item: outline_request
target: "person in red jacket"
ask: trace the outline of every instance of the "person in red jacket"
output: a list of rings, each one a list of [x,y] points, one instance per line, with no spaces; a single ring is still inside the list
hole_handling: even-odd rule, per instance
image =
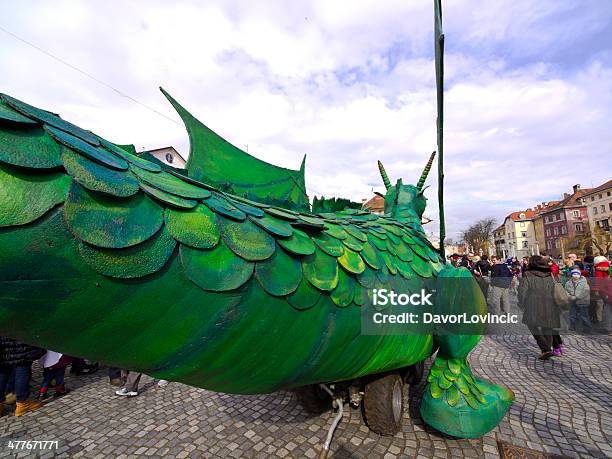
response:
[[[553,278],[558,281],[559,279],[559,274],[560,270],[558,265],[556,264],[552,258],[548,258],[548,264],[551,269],[551,273]]]
[[[594,278],[609,278],[610,265],[610,261],[604,256],[598,256],[594,258]]]

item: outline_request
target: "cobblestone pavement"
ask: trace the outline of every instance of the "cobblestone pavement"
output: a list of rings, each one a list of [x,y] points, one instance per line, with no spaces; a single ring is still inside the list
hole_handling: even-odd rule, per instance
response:
[[[225,395],[174,383],[159,388],[151,378],[143,377],[141,396],[130,399],[115,397],[103,370],[93,375],[68,379],[67,383],[74,391],[67,396],[50,402],[40,410],[18,418],[7,416],[0,419],[0,457],[15,456],[15,451],[7,449],[7,440],[59,440],[57,451],[46,451],[42,457],[129,457],[141,455],[160,457],[300,457],[315,458],[332,419],[332,412],[312,417],[304,412],[291,392],[254,396]],[[368,430],[358,410],[347,408],[332,443],[331,457],[343,458],[378,457],[498,457],[496,441],[500,440],[544,452],[572,457],[612,457],[612,375],[610,363],[612,340],[609,336],[566,338],[568,350],[563,357],[544,362],[537,360],[537,347],[530,336],[485,337],[470,357],[475,373],[506,384],[516,393],[516,401],[499,427],[479,440],[459,440],[444,436],[423,425],[416,408],[425,383],[409,388],[406,396],[409,403],[401,432],[394,437],[382,437]],[[32,456],[32,451],[21,451],[17,457]],[[39,373],[35,372],[34,380],[39,381]]]

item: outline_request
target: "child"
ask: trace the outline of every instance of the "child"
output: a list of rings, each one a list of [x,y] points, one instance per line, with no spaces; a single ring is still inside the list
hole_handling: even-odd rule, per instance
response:
[[[588,332],[593,327],[589,317],[590,295],[590,289],[585,277],[583,277],[581,271],[578,267],[574,267],[570,272],[571,277],[565,285],[565,289],[569,296],[572,303],[570,310],[570,330],[576,330]]]
[[[52,381],[55,381],[54,389],[55,393],[55,397],[60,397],[67,394],[69,390],[65,388],[64,379],[66,368],[71,362],[71,358],[63,354],[48,350],[46,354],[38,361],[44,369],[43,372],[43,381],[38,396],[39,400],[45,399],[48,396],[47,391]]]

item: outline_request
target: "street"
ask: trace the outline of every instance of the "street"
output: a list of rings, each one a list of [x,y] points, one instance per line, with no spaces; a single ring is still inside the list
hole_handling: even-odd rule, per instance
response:
[[[50,402],[39,411],[17,418],[6,415],[0,419],[1,457],[27,457],[33,452],[8,450],[7,440],[58,440],[58,450],[37,451],[43,457],[65,456],[86,457],[127,457],[137,455],[160,457],[316,457],[333,416],[331,412],[313,418],[304,412],[291,392],[279,392],[267,395],[243,396],[220,394],[175,383],[160,388],[151,378],[143,377],[141,396],[128,399],[115,396],[104,370],[92,375],[68,378],[67,385],[74,390],[67,396]],[[331,457],[345,458],[372,457],[499,457],[498,441],[547,453],[575,457],[612,457],[612,374],[610,362],[612,340],[607,336],[566,338],[567,350],[565,356],[545,362],[537,360],[537,348],[531,336],[485,337],[470,357],[475,373],[511,387],[517,399],[500,426],[480,440],[459,440],[444,436],[424,426],[419,418],[417,404],[425,382],[406,391],[410,407],[406,410],[402,432],[393,437],[382,437],[370,431],[362,420],[360,410],[347,408],[332,443]],[[39,381],[40,375],[36,365],[33,381]]]

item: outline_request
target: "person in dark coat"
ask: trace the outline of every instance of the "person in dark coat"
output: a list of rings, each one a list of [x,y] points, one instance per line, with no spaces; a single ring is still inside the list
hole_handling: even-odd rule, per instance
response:
[[[487,255],[483,255],[481,259],[476,262],[474,266],[472,271],[475,278],[484,295],[485,299],[488,297],[489,285],[489,274],[491,267]]]
[[[535,255],[530,258],[528,267],[518,289],[518,296],[519,306],[524,312],[522,322],[528,326],[541,351],[540,360],[546,360],[555,355],[560,355],[562,347],[562,340],[558,332],[561,325],[559,309],[554,299],[554,288],[555,282],[552,276],[547,257]]]
[[[510,312],[510,308],[509,291],[512,283],[513,275],[507,264],[495,256],[492,257],[491,275],[491,279],[488,298],[489,309],[491,313],[496,314]]]
[[[30,392],[29,387],[31,376],[31,370],[32,362],[45,354],[45,350],[5,337],[0,337],[0,415],[4,410],[4,397],[7,384],[12,373],[14,372],[15,381],[16,405],[15,416],[20,416],[29,411],[33,411],[41,406],[40,402],[29,399]]]

